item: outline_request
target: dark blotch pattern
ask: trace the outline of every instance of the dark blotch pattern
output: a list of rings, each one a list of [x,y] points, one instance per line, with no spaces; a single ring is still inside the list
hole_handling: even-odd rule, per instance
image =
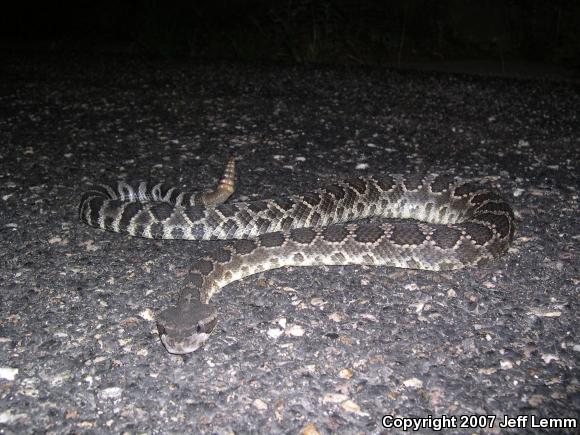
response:
[[[457,256],[462,259],[463,263],[473,264],[477,259],[480,255],[480,252],[476,249],[474,245],[467,240],[464,240],[456,249]]]
[[[182,192],[178,189],[174,189],[171,194],[169,198],[168,198],[170,203],[172,204],[176,204],[177,198],[181,193]]]
[[[329,186],[328,186],[322,190],[333,196],[336,200],[341,200],[346,195],[343,187],[336,185],[331,185]]]
[[[354,234],[354,238],[357,242],[366,243],[374,243],[381,239],[385,234],[384,230],[377,226],[373,225],[361,225],[356,228]]]
[[[171,229],[170,234],[173,239],[179,239],[183,238],[184,233],[183,229],[184,228],[180,226],[176,226],[172,228]]]
[[[477,244],[482,245],[491,238],[493,234],[491,230],[485,225],[472,222],[468,222],[463,225],[467,233],[471,236],[471,240],[475,241]]]
[[[89,204],[90,210],[89,216],[90,222],[86,222],[88,223],[92,223],[93,225],[97,225],[102,207],[105,200],[104,198],[98,197],[92,197]]]
[[[404,183],[407,190],[412,191],[417,190],[423,183],[423,179],[424,177],[420,174],[411,174],[405,176],[405,181]]]
[[[257,246],[255,241],[246,239],[241,239],[233,242],[231,245],[237,254],[244,255],[251,253]]]
[[[290,238],[294,241],[300,244],[310,244],[315,238],[317,233],[314,229],[310,228],[301,228],[299,229],[295,229],[291,231]]]
[[[393,177],[389,176],[383,176],[385,177],[377,178],[376,182],[379,187],[384,191],[388,191],[392,189],[396,186],[396,183]]]
[[[316,206],[320,203],[321,199],[321,195],[314,193],[309,193],[302,196],[303,201],[308,204],[312,206]]]
[[[128,226],[133,218],[144,208],[143,204],[136,202],[130,202],[125,205],[123,210],[119,224],[119,226],[123,228]],[[119,207],[121,205],[120,201],[110,201],[107,205],[107,209],[112,208],[119,203]],[[114,213],[107,213],[107,216],[114,216]]]
[[[288,211],[292,209],[296,204],[297,203],[294,199],[290,197],[286,198],[282,197],[284,198],[278,198],[275,200],[277,207],[283,210]]]
[[[210,252],[209,257],[211,258],[218,263],[226,263],[230,261],[232,256],[232,254],[230,250],[222,248],[214,250],[211,254]]]
[[[514,231],[512,209],[497,194],[487,190],[479,183],[460,184],[449,176],[424,177],[417,173],[400,179],[395,176],[356,178],[334,184],[303,195],[243,203],[223,204],[214,208],[174,206],[180,191],[166,186],[151,189],[140,197],[144,203],[115,200],[117,191],[124,198],[138,190],[124,183],[117,184],[115,191],[99,186],[84,194],[79,209],[81,219],[96,227],[101,221],[106,229],[155,238],[180,238],[215,239],[257,236],[258,240],[236,239],[224,249],[219,249],[195,264],[192,279],[199,286],[208,285],[203,276],[227,277],[231,273],[228,264],[247,270],[258,268],[265,270],[281,261],[283,255],[291,255],[296,264],[309,260],[329,261],[328,255],[337,265],[349,262],[349,249],[364,249],[358,244],[377,244],[378,250],[369,249],[364,257],[369,264],[383,263],[392,255],[399,256],[407,267],[425,267],[425,263],[442,268],[478,263],[486,257],[494,256],[506,250]],[[397,222],[382,225],[360,224],[351,226],[335,225],[320,229],[297,228],[305,225],[316,226],[332,220],[358,219],[364,216],[398,216],[391,206],[397,204],[430,218],[448,217],[461,223],[453,226],[417,224],[412,221]],[[304,245],[304,252],[287,253],[283,250],[267,249],[283,246],[288,240],[297,252]],[[425,244],[428,231],[432,242],[423,249],[406,248]],[[245,263],[240,257],[251,253],[251,265]],[[451,190],[453,197],[429,194],[442,192]],[[290,232],[286,236],[280,232],[269,233],[278,229]],[[441,258],[439,248],[449,250]],[[463,229],[469,237],[462,236]]]
[[[369,183],[367,193],[367,198],[368,198],[370,202],[374,202],[378,200],[380,197],[380,192],[375,184],[371,183]]]
[[[216,208],[219,213],[226,218],[232,218],[238,215],[239,209],[237,205],[233,204],[223,204]]]
[[[271,233],[267,233],[260,236],[259,239],[261,246],[268,248],[271,247],[278,247],[283,245],[285,241],[284,233],[280,232],[275,232]]]
[[[425,235],[421,231],[418,224],[406,222],[398,222],[393,224],[392,235],[392,240],[396,243],[402,245],[419,245],[425,241]]]
[[[471,182],[468,182],[456,187],[454,191],[454,196],[459,197],[463,196],[464,195],[469,195],[480,190],[481,190],[481,186],[479,184]]]
[[[183,210],[183,214],[192,222],[196,222],[202,219],[205,215],[205,211],[202,207],[194,206],[190,206],[188,207],[184,207]]]
[[[156,222],[151,225],[150,228],[152,238],[157,239],[162,239],[164,235],[164,226],[160,223]],[[146,228],[142,226],[143,230]]]
[[[367,183],[362,179],[358,178],[354,178],[346,181],[346,184],[351,188],[357,192],[357,193],[363,195],[366,191],[366,187]]]
[[[103,219],[104,228],[112,230],[114,230],[114,218],[111,216],[105,216]]]
[[[255,213],[259,213],[268,209],[269,208],[266,202],[264,201],[256,201],[248,204],[248,208],[251,212]]]
[[[462,231],[456,227],[438,226],[431,236],[431,239],[440,247],[444,249],[449,249],[453,248],[462,237]]]
[[[143,212],[138,213],[132,220],[133,223],[139,226],[143,226],[143,227],[147,226],[153,222],[153,221],[152,217],[150,213],[146,211],[141,211]],[[127,218],[130,222],[132,218],[128,218],[129,214],[127,214]],[[123,223],[123,220],[120,222]]]
[[[172,214],[174,210],[174,206],[168,203],[162,202],[160,203],[156,203],[151,206],[149,210],[152,215],[155,219],[159,221],[163,221],[169,218]],[[134,204],[140,205],[138,202]]]
[[[498,215],[491,213],[481,213],[477,215],[476,219],[479,220],[491,223],[491,224],[495,225],[496,230],[497,230],[502,238],[510,236],[511,238],[510,227],[510,222],[508,218],[504,215]]]
[[[349,232],[346,227],[337,225],[329,226],[322,230],[321,236],[325,241],[333,243],[337,243],[341,242],[349,236]]]

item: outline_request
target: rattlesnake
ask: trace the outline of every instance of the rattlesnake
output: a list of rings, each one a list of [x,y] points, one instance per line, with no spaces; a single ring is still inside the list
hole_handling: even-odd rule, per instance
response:
[[[478,182],[462,182],[448,176],[436,175],[391,175],[358,177],[332,184],[304,194],[249,202],[223,203],[234,191],[234,160],[230,158],[223,176],[215,189],[204,193],[190,193],[160,184],[140,183],[134,186],[121,181],[114,186],[102,185],[94,186],[82,196],[79,211],[81,220],[94,227],[147,238],[200,240],[233,239],[230,243],[194,263],[176,305],[157,315],[157,325],[161,340],[169,353],[182,354],[196,351],[207,339],[217,323],[217,312],[209,303],[212,296],[227,284],[256,273],[285,266],[342,265],[355,264],[391,266],[416,269],[447,270],[482,264],[504,252],[508,247],[514,235],[514,216],[510,205],[496,193]],[[372,217],[391,218],[395,220],[366,223]],[[361,219],[365,222],[336,225],[342,223]]]

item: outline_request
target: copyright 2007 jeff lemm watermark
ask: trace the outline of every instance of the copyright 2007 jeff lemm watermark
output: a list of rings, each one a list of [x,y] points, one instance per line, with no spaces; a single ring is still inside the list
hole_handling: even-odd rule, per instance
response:
[[[559,417],[551,418],[539,417],[532,415],[524,415],[510,416],[506,415],[499,419],[494,415],[470,415],[448,416],[449,415],[435,416],[429,415],[426,417],[405,417],[389,415],[382,416],[382,426],[385,428],[391,428],[400,429],[404,431],[417,431],[423,429],[431,429],[435,431],[439,431],[447,429],[486,429],[493,428],[496,423],[499,428],[504,429],[528,429],[532,428],[553,429],[573,429],[578,428],[578,419]]]

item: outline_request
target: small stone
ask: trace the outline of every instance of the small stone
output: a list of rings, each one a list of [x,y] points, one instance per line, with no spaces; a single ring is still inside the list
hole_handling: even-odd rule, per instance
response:
[[[362,313],[360,317],[373,322],[379,322],[379,320],[374,315],[366,313]]]
[[[331,320],[338,323],[339,321],[340,323],[343,319],[343,316],[337,312],[335,312],[331,314],[327,317]]]
[[[123,391],[123,389],[118,387],[111,387],[103,390],[99,393],[99,396],[103,399],[115,399],[120,397]]]
[[[397,400],[401,394],[401,393],[397,391],[392,390],[387,393],[387,397],[392,400]]]
[[[501,369],[506,370],[511,369],[513,368],[513,364],[511,361],[507,360],[502,360],[501,362],[500,360],[500,365]]]
[[[342,408],[346,411],[359,415],[369,415],[366,413],[362,412],[360,406],[351,400],[345,400],[341,405]]]
[[[538,407],[539,406],[544,402],[545,396],[537,394],[533,395],[532,395],[528,401],[529,405],[534,407]]]
[[[350,346],[353,345],[354,341],[352,337],[346,336],[341,336],[339,339],[339,341],[343,344]]]
[[[552,361],[558,361],[559,359],[556,355],[550,354],[542,354],[541,359],[547,364],[548,364]]]
[[[404,381],[403,380],[403,385],[410,388],[420,388],[423,386],[423,382],[420,379],[416,378],[411,378]]]
[[[410,305],[415,308],[415,312],[417,313],[421,313],[423,310],[425,306],[425,303],[423,302],[418,302]]]
[[[3,379],[11,381],[14,380],[19,371],[20,370],[16,368],[4,367],[0,367],[0,379]]]
[[[279,338],[284,332],[284,331],[278,328],[271,328],[267,330],[267,335],[272,338],[275,339]]]
[[[154,315],[152,310],[148,308],[147,309],[140,311],[138,315],[143,319],[149,321],[153,321],[154,319]]]
[[[338,376],[343,379],[348,379],[352,378],[353,374],[353,372],[351,369],[347,368],[346,368],[339,371]]]
[[[78,411],[75,409],[68,409],[65,413],[64,418],[68,420],[78,418]]]
[[[93,252],[98,250],[100,249],[98,246],[94,245],[94,241],[92,240],[90,240],[88,241],[80,244],[85,246],[85,250],[89,252]]]
[[[293,325],[286,328],[285,333],[287,335],[296,337],[300,337],[304,335],[305,333],[304,329],[299,325]]]
[[[304,426],[300,432],[301,435],[320,435],[320,432],[317,426],[313,423],[309,423],[305,426]]]
[[[551,310],[545,310],[538,308],[534,308],[529,311],[528,314],[537,316],[538,317],[549,317],[547,318],[554,317],[560,317],[561,315],[561,311]]]
[[[326,393],[323,399],[323,403],[340,403],[345,401],[348,400],[348,396],[344,395],[345,394],[333,393]]]
[[[28,420],[28,415],[23,413],[19,414],[13,413],[14,412],[10,409],[9,409],[4,411],[0,412],[0,424],[14,424],[18,422],[23,422],[27,420]]]
[[[312,306],[322,306],[326,304],[327,303],[324,299],[319,297],[314,297],[316,298],[312,298],[310,302]]]
[[[267,404],[262,400],[260,399],[255,399],[253,402],[253,406],[257,409],[263,411],[263,410],[267,410],[268,408]]]

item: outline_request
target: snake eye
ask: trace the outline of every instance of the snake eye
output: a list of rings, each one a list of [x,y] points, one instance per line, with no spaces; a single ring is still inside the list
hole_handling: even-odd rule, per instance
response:
[[[196,331],[198,334],[202,332],[203,329],[201,324],[198,323],[196,329]]]

